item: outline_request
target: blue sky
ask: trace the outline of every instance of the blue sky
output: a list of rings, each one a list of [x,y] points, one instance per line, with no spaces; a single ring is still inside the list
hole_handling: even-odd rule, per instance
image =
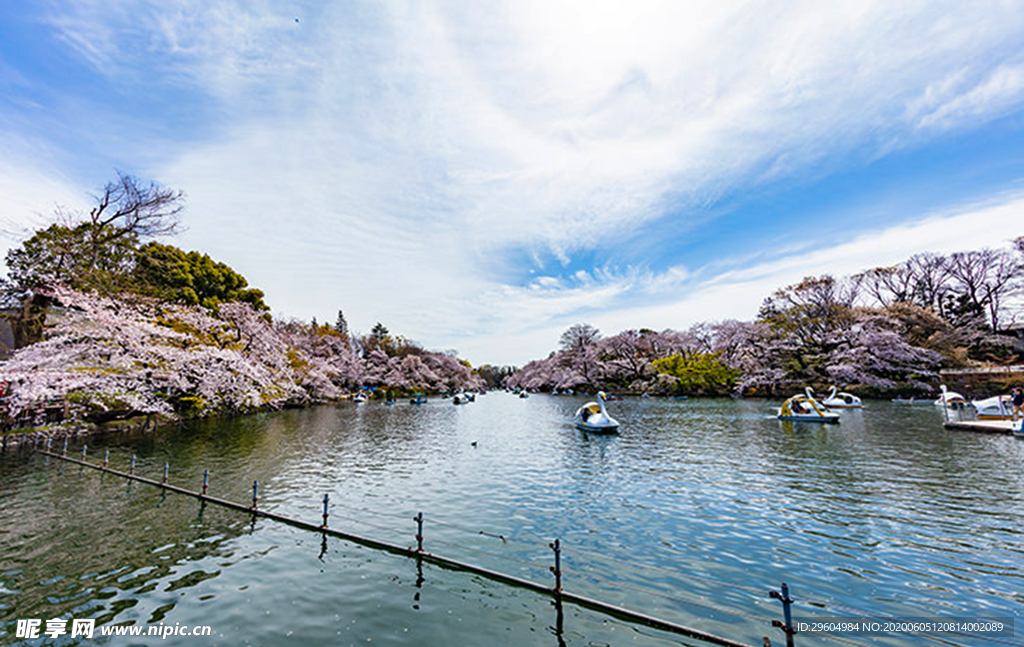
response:
[[[474,363],[523,363],[555,349],[560,332],[577,321],[592,323],[608,335],[627,328],[684,328],[696,322],[753,318],[764,296],[807,275],[844,275],[901,261],[914,253],[997,247],[1024,233],[1024,5],[1014,2],[561,2],[553,0],[494,2],[345,2],[84,0],[0,4],[0,243],[9,248],[52,217],[56,204],[79,210],[120,169],[186,192],[185,233],[170,242],[229,263],[264,291],[276,315],[333,321],[340,307],[355,330],[368,331],[376,321],[432,349],[455,348]]]

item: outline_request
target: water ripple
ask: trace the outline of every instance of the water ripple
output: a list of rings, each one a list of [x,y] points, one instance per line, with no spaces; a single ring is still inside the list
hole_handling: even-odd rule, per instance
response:
[[[330,524],[401,545],[414,545],[415,513],[424,512],[427,549],[539,582],[550,581],[551,540],[561,539],[567,588],[758,645],[779,609],[766,592],[787,581],[804,611],[836,616],[840,608],[891,617],[1022,615],[1024,563],[1024,444],[1010,438],[946,432],[932,410],[871,403],[831,428],[778,422],[764,402],[627,400],[613,404],[623,432],[611,437],[582,434],[568,423],[581,398],[537,396],[524,401],[498,392],[467,406],[345,405],[202,423],[142,437],[101,440],[89,452],[109,449],[114,467],[137,457],[137,472],[156,477],[169,462],[172,482],[198,490],[208,469],[212,495],[248,502],[254,480],[260,483],[260,507],[320,523],[322,495],[330,494]],[[37,457],[0,456],[0,609],[14,618],[86,613],[105,622],[211,624],[219,634],[210,644],[377,643],[404,645],[551,643],[676,644],[668,636],[569,608],[560,634],[547,599],[497,584],[317,536]]]

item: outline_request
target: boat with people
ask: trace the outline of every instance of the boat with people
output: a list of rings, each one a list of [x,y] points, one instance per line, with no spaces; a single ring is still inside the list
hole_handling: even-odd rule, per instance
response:
[[[453,404],[457,405],[464,404],[474,401],[473,397],[471,395],[464,392],[459,392],[454,395],[452,400]]]
[[[829,408],[861,408],[863,405],[861,398],[855,395],[845,392],[838,392],[836,386],[832,386],[828,395],[819,401]]]
[[[598,433],[617,433],[620,424],[607,413],[605,406],[606,395],[603,391],[598,393],[598,402],[588,402],[577,410],[574,417],[575,426],[580,430]]]
[[[975,409],[977,418],[981,420],[1013,420],[1013,409],[1012,396],[1008,395],[1000,395],[984,399],[970,402],[971,406]]]
[[[786,400],[778,410],[776,417],[780,420],[791,421],[825,423],[839,423],[839,414],[831,411],[823,404],[814,398],[808,388],[806,393],[793,396]]]
[[[354,403],[360,404],[365,403],[369,401],[368,395],[364,392],[359,392],[353,399]]]
[[[918,398],[914,396],[907,398],[899,397],[891,399],[891,402],[896,404],[919,405],[932,405],[933,401],[930,397],[926,398]]]
[[[421,393],[417,393],[414,397],[410,399],[410,404],[417,405],[423,404],[427,402],[427,398]]]

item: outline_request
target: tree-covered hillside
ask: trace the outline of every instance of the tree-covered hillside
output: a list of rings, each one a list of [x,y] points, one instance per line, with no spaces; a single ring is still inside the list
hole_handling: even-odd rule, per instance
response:
[[[117,180],[107,185],[87,215],[58,211],[58,222],[35,232],[7,255],[8,276],[3,289],[17,348],[11,358],[0,364],[0,381],[6,382],[2,413],[7,425],[37,421],[56,403],[63,419],[100,421],[148,414],[170,419],[236,413],[322,402],[363,387],[398,394],[416,391],[436,392],[475,387],[481,382],[470,366],[448,353],[431,352],[377,324],[368,336],[350,333],[340,311],[336,326],[270,318],[262,291],[249,286],[242,274],[198,251],[185,251],[153,239],[177,231],[184,195],[119,173]]]

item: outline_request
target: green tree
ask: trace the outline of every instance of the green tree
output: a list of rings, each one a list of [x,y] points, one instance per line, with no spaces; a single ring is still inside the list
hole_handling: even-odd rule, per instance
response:
[[[652,363],[657,372],[676,378],[675,388],[680,393],[722,393],[730,391],[735,385],[741,374],[739,370],[729,367],[720,360],[721,352],[707,353],[692,353],[676,354],[657,360]]]
[[[485,364],[475,369],[476,374],[483,380],[487,387],[492,388],[500,388],[504,379],[516,372],[516,368],[512,366],[497,366]]]
[[[6,257],[8,269],[8,290],[20,293],[57,284],[62,284],[81,290],[97,290],[108,293],[124,288],[127,274],[131,267],[136,239],[133,235],[127,235],[106,241],[102,253],[94,255],[92,249],[92,226],[86,223],[73,227],[58,224],[39,230],[19,247],[9,250]]]
[[[260,311],[270,309],[263,301],[263,291],[248,287],[247,279],[224,263],[215,261],[205,254],[195,251],[186,252],[176,247],[151,241],[138,249],[135,255],[134,286],[138,292],[168,300],[215,309],[221,303],[232,301],[248,302]]]
[[[107,241],[103,254],[93,255],[91,251],[92,227],[87,222],[71,227],[59,223],[38,231],[18,247],[10,249],[6,256],[8,276],[2,283],[3,300],[12,310],[2,315],[12,328],[14,348],[20,348],[41,340],[51,300],[45,293],[45,288],[58,284],[63,284],[83,291],[96,290],[107,294],[125,289],[128,268],[132,265],[133,250],[136,239],[134,235],[126,235]]]
[[[386,353],[390,354],[393,349],[393,341],[387,328],[381,322],[376,322],[366,339],[364,344],[366,354],[375,350],[380,350]]]

